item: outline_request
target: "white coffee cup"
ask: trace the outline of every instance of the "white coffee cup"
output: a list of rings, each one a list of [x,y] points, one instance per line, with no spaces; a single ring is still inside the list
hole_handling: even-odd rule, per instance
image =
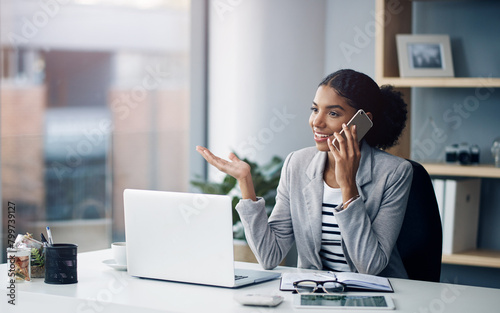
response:
[[[112,254],[113,252],[113,257],[117,265],[126,265],[127,263],[126,244],[126,242],[116,242],[111,244]]]

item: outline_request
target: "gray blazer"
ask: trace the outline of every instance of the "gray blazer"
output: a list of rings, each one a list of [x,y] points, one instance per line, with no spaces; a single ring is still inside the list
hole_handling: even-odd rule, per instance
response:
[[[408,278],[395,244],[400,231],[405,212],[413,174],[411,164],[405,160],[371,147],[364,142],[361,146],[361,158],[356,180],[360,197],[349,205],[347,209],[335,214],[342,236],[342,247],[351,271],[389,277]],[[266,213],[264,200],[260,198],[256,201],[246,199],[239,202],[236,208],[242,221],[248,243],[260,264],[266,269],[274,268],[282,261],[295,241],[298,254],[298,268],[322,269],[322,263],[320,259],[323,187],[323,173],[328,153],[319,151],[314,146],[290,153],[283,164],[280,182],[277,191],[276,204],[268,220]]]

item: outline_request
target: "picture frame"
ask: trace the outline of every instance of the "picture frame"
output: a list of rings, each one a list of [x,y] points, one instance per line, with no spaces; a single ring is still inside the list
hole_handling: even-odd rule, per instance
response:
[[[449,35],[424,35],[402,34],[396,34],[398,61],[400,77],[454,77],[454,73],[452,55]]]

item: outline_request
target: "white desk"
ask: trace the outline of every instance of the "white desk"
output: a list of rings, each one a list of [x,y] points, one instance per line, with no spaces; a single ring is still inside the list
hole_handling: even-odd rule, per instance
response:
[[[42,279],[35,279],[31,282],[17,284],[16,297],[17,306],[7,305],[6,287],[0,293],[0,312],[24,312],[63,313],[118,312],[122,313],[135,312],[245,312],[258,313],[269,312],[288,312],[292,311],[305,312],[318,312],[318,310],[293,309],[292,296],[290,292],[279,291],[279,280],[268,282],[239,289],[228,289],[135,278],[130,276],[125,272],[116,271],[103,264],[103,260],[111,258],[111,249],[78,254],[78,283],[67,285],[55,285],[45,284]],[[398,312],[424,313],[429,312],[451,312],[455,313],[466,312],[500,312],[500,289],[483,288],[440,283],[432,283],[399,279],[390,279],[396,293],[389,294],[394,300]],[[285,300],[280,306],[273,308],[250,307],[241,305],[232,298],[239,293],[252,293],[277,294],[285,296]],[[260,265],[238,262],[236,267],[260,269]],[[0,264],[0,275],[7,275],[7,264]],[[299,271],[295,268],[279,267],[274,271]]]

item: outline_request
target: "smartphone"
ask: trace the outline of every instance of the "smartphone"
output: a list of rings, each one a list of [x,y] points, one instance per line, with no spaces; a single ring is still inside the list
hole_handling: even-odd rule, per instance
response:
[[[336,309],[359,310],[394,310],[395,306],[392,297],[385,295],[355,295],[311,294],[304,295],[292,295],[294,296],[293,300],[295,308],[323,308]]]
[[[357,111],[357,112],[351,119],[347,124],[348,127],[352,125],[356,125],[356,130],[358,141],[358,142],[362,140],[362,139],[370,129],[373,125],[372,121],[362,109],[361,109]],[[339,151],[338,141],[335,137],[332,143]],[[343,128],[340,133],[344,138],[346,138],[344,132]]]

